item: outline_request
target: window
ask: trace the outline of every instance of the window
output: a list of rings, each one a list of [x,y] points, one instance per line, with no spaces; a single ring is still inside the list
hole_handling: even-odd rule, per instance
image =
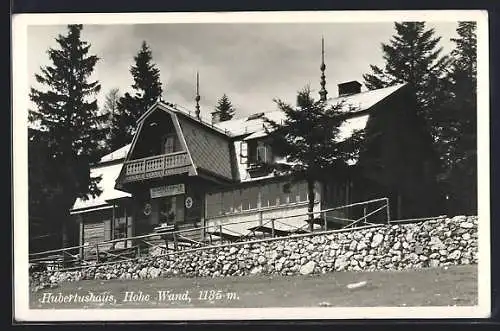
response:
[[[257,208],[257,204],[259,192],[259,188],[257,187],[253,187],[251,188],[243,189],[241,192],[242,208],[242,210],[248,210],[255,209]]]
[[[317,182],[314,184],[315,202],[318,202],[320,199],[320,184]]]
[[[234,196],[232,191],[230,191],[222,193],[222,212],[225,214],[233,213],[234,211]]]
[[[125,211],[124,207],[120,206],[116,206],[118,207],[115,207],[115,216],[114,231],[114,235],[113,239],[116,239],[123,238],[127,237],[127,223],[125,217]]]
[[[232,192],[233,196],[233,202],[234,212],[240,212],[242,209],[242,205],[241,190],[236,190]]]
[[[283,183],[279,185],[280,190],[279,193],[279,205],[284,205],[288,204],[288,195],[289,195],[287,187],[288,187],[288,185]]]
[[[291,184],[289,190],[289,203],[292,204],[298,202],[297,197],[298,190],[297,189],[297,184]]]
[[[164,197],[157,199],[159,200],[160,208],[160,217],[159,222],[160,224],[164,223],[171,224],[175,223],[177,221],[176,217],[180,215],[176,215],[177,210],[176,201],[176,196],[166,196],[168,197]]]
[[[222,194],[220,193],[215,193],[211,194],[207,194],[206,197],[207,210],[206,211],[207,213],[207,217],[213,217],[220,216],[222,213]]]
[[[173,153],[180,150],[180,143],[175,134],[170,134],[163,136],[162,140],[161,153],[164,154],[168,154]]]
[[[242,141],[241,143],[240,141],[240,164],[245,164],[247,163],[248,153],[247,147],[248,147],[246,142]]]
[[[279,195],[279,188],[280,190],[279,184],[272,183],[274,184],[268,184],[261,187],[261,207],[267,207],[276,206],[277,202],[277,199]]]
[[[267,145],[262,142],[258,142],[257,146],[256,155],[256,161],[259,163],[271,163],[272,161],[272,157],[271,150],[270,146]]]
[[[308,194],[307,183],[305,182],[301,182],[297,184],[298,196],[299,201],[302,202],[307,202],[308,200]]]

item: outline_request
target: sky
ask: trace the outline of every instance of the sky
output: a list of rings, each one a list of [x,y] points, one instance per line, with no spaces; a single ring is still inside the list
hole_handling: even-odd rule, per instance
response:
[[[316,95],[319,89],[321,54],[321,36],[325,41],[326,87],[330,97],[337,96],[337,84],[348,81],[357,80],[362,83],[362,74],[370,72],[370,64],[383,65],[381,43],[387,43],[395,31],[393,22],[369,23],[205,23],[84,25],[81,38],[91,44],[90,53],[97,55],[100,59],[95,68],[92,78],[98,79],[102,88],[97,100],[102,106],[105,95],[113,88],[118,88],[122,94],[130,90],[133,82],[129,69],[144,39],[152,49],[153,59],[160,71],[164,100],[194,110],[194,103],[197,70],[200,77],[201,113],[208,118],[221,96],[226,93],[236,109],[236,117],[242,117],[254,113],[276,110],[275,98],[294,104],[297,91],[308,85]],[[33,75],[40,72],[40,66],[50,64],[46,50],[59,46],[55,40],[58,34],[66,34],[66,25],[29,25],[28,30],[28,81],[31,86],[38,87]],[[433,22],[426,25],[435,29],[437,35],[442,37],[441,45],[445,54],[454,46],[450,39],[456,36],[456,22]]]

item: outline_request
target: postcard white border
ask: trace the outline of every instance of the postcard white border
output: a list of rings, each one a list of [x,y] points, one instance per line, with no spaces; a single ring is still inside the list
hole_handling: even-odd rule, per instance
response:
[[[12,21],[13,115],[13,168],[14,262],[14,318],[18,321],[103,321],[170,320],[248,320],[271,319],[323,319],[452,318],[488,318],[491,309],[490,248],[490,229],[489,126],[489,57],[488,34],[488,12],[478,10],[435,10],[431,11],[363,11],[289,12],[189,13],[61,14],[19,14],[14,16]],[[88,24],[219,23],[311,23],[326,22],[337,23],[386,22],[401,21],[403,17],[407,21],[438,21],[442,22],[477,21],[478,51],[478,173],[478,210],[479,222],[478,305],[473,307],[393,307],[271,308],[230,308],[140,309],[140,315],[134,309],[50,310],[29,309],[28,268],[28,227],[27,133],[28,85],[27,56],[29,49],[27,42],[27,26],[32,25],[54,25],[75,23]]]

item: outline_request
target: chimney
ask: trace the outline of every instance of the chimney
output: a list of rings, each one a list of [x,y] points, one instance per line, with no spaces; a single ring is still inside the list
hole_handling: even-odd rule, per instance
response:
[[[350,82],[346,82],[339,84],[338,85],[338,92],[339,96],[344,96],[349,95],[356,94],[361,92],[361,86],[362,84],[357,81],[348,81]]]
[[[211,113],[212,117],[212,124],[216,124],[220,122],[220,113],[219,111],[215,111]]]

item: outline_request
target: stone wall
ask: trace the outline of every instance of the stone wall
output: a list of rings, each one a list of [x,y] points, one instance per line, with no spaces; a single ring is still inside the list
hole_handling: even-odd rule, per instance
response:
[[[477,263],[477,226],[478,220],[476,216],[457,216],[453,218],[443,218],[416,223],[388,225],[358,229],[346,232],[333,232],[308,236],[259,242],[248,242],[235,246],[218,247],[188,252],[182,252],[171,255],[143,257],[137,260],[86,268],[78,271],[32,273],[30,277],[32,288],[45,287],[63,281],[73,281],[89,279],[141,279],[163,277],[209,277],[238,276],[258,274],[274,274],[287,275],[351,271],[397,270]]]

